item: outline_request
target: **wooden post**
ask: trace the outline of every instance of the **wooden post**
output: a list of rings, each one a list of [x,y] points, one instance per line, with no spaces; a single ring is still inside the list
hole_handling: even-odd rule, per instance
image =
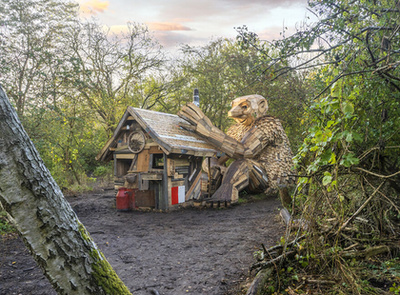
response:
[[[168,165],[167,156],[165,153],[163,154],[164,160],[163,176],[162,185],[163,186],[162,188],[160,196],[159,209],[163,210],[167,210],[168,208],[168,184]]]
[[[211,172],[211,159],[212,158],[208,157],[208,181],[209,185],[208,192],[208,197],[211,197],[211,187],[212,183]]]

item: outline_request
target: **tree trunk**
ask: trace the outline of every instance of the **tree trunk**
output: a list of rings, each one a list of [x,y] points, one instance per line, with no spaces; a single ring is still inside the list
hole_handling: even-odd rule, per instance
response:
[[[60,189],[45,166],[34,146],[22,126],[15,112],[2,88],[0,86],[0,201],[5,209],[15,221],[18,230],[37,263],[43,270],[52,285],[59,294],[130,294],[129,290],[118,277],[76,216],[69,204],[64,198]]]

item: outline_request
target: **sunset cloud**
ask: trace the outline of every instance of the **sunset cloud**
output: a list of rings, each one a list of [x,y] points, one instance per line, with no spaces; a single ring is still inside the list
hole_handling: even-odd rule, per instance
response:
[[[85,14],[96,15],[96,14],[105,12],[108,8],[110,3],[108,2],[110,1],[91,0],[90,0],[80,3],[80,9],[81,13]]]
[[[224,37],[229,38],[235,38],[237,34],[236,28],[246,25],[250,31],[257,33],[262,40],[270,40],[283,38],[279,33],[286,27],[286,36],[295,31],[299,23],[304,20],[305,14],[309,15],[306,9],[308,0],[205,0],[201,1],[171,0],[134,1],[130,0],[78,0],[81,4],[81,10],[85,10],[88,16],[95,15],[107,28],[112,33],[118,35],[128,33],[127,23],[131,22],[146,25],[153,36],[164,46],[168,48],[175,48],[183,44],[188,44],[196,46],[205,44],[212,38]]]
[[[124,34],[129,32],[129,29],[127,25],[112,25],[114,26],[106,27],[105,28],[105,29],[109,29],[110,32],[118,35],[119,34]]]
[[[188,27],[182,25],[178,23],[162,22],[150,22],[146,23],[149,29],[155,31],[191,31],[192,29]]]

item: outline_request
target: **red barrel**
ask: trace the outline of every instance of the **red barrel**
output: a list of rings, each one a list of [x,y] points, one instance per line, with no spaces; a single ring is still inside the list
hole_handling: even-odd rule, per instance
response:
[[[128,189],[129,203],[129,208],[132,209],[132,210],[136,208],[135,197],[135,196],[137,189]]]
[[[118,191],[116,198],[116,206],[117,210],[123,211],[127,211],[130,209],[129,190],[125,188],[120,188]]]

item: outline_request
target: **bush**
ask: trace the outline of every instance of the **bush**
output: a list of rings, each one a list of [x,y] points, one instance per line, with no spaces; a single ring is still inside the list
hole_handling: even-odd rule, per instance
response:
[[[4,211],[0,211],[0,235],[2,236],[8,233],[14,232],[15,230],[14,226],[10,223],[7,217],[7,213]]]

